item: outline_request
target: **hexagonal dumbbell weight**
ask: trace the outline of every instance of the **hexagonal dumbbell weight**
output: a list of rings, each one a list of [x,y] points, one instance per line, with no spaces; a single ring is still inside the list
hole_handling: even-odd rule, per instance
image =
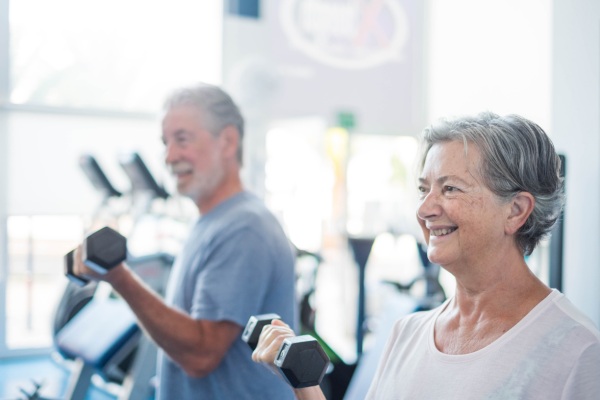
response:
[[[311,386],[315,386],[320,384],[326,372],[330,361],[326,353],[316,339],[309,335],[303,335],[284,339],[275,359],[275,364],[292,387],[297,388],[302,388]],[[257,316],[252,316],[248,322],[241,338],[248,343],[252,350],[256,348],[260,334],[264,326],[270,324],[273,319],[281,319],[277,314],[265,314]]]
[[[85,265],[99,273],[103,274],[125,260],[127,255],[126,242],[126,238],[116,231],[108,227],[105,227],[87,236],[83,243],[83,258]],[[65,255],[64,260],[64,265],[65,275],[72,281],[81,286],[85,285],[88,281],[86,278],[75,275],[73,271],[74,259],[73,261],[74,249]]]
[[[311,386],[315,386],[320,384],[327,370],[330,360],[321,346],[315,338],[309,335],[301,335],[284,340],[275,360],[275,364],[281,371],[292,387],[297,388],[302,388]]]

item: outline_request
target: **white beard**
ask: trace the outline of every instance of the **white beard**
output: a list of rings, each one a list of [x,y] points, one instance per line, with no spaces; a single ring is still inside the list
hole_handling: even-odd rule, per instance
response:
[[[184,161],[169,165],[170,171],[175,174],[179,171],[192,171],[192,175],[190,180],[181,185],[177,182],[177,189],[181,195],[188,197],[197,203],[206,198],[210,197],[224,180],[225,175],[225,171],[221,164],[221,160],[215,157],[209,171],[202,172],[194,171],[191,164]]]

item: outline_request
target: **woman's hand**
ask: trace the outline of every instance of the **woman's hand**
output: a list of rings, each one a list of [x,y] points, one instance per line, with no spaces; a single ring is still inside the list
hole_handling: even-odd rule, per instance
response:
[[[257,346],[252,354],[253,361],[267,364],[277,375],[279,370],[275,365],[274,362],[280,350],[282,343],[286,338],[290,338],[295,336],[294,332],[287,324],[280,320],[274,319],[270,325],[265,325],[261,333]],[[297,400],[324,400],[326,399],[319,386],[313,386],[294,390]]]
[[[277,356],[282,343],[287,338],[294,337],[295,335],[292,329],[287,324],[282,321],[276,319],[271,322],[271,325],[265,325],[260,335],[257,346],[252,354],[253,361],[260,363],[265,363],[274,366],[274,362]]]

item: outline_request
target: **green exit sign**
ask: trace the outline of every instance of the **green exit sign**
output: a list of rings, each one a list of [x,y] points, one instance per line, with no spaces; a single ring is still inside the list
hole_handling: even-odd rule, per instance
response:
[[[343,128],[350,130],[354,128],[356,124],[355,117],[354,113],[348,112],[339,112],[337,116],[338,125]]]

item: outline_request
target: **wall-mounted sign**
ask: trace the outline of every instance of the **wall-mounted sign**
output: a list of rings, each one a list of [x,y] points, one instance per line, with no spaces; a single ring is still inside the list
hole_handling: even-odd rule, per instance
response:
[[[425,124],[425,104],[424,75],[427,70],[424,65],[424,14],[425,0],[261,0],[261,18],[256,21],[228,18],[225,22],[224,63],[227,82],[246,114],[258,119],[262,114],[278,120],[320,116],[331,126],[336,126],[341,122],[336,119],[341,111],[352,116],[351,126],[353,133],[392,134],[417,134]]]
[[[283,0],[280,10],[280,19],[283,30],[290,44],[310,57],[329,66],[351,69],[363,69],[379,65],[393,60],[399,61],[406,57],[406,45],[410,36],[408,17],[401,3],[396,0]]]

